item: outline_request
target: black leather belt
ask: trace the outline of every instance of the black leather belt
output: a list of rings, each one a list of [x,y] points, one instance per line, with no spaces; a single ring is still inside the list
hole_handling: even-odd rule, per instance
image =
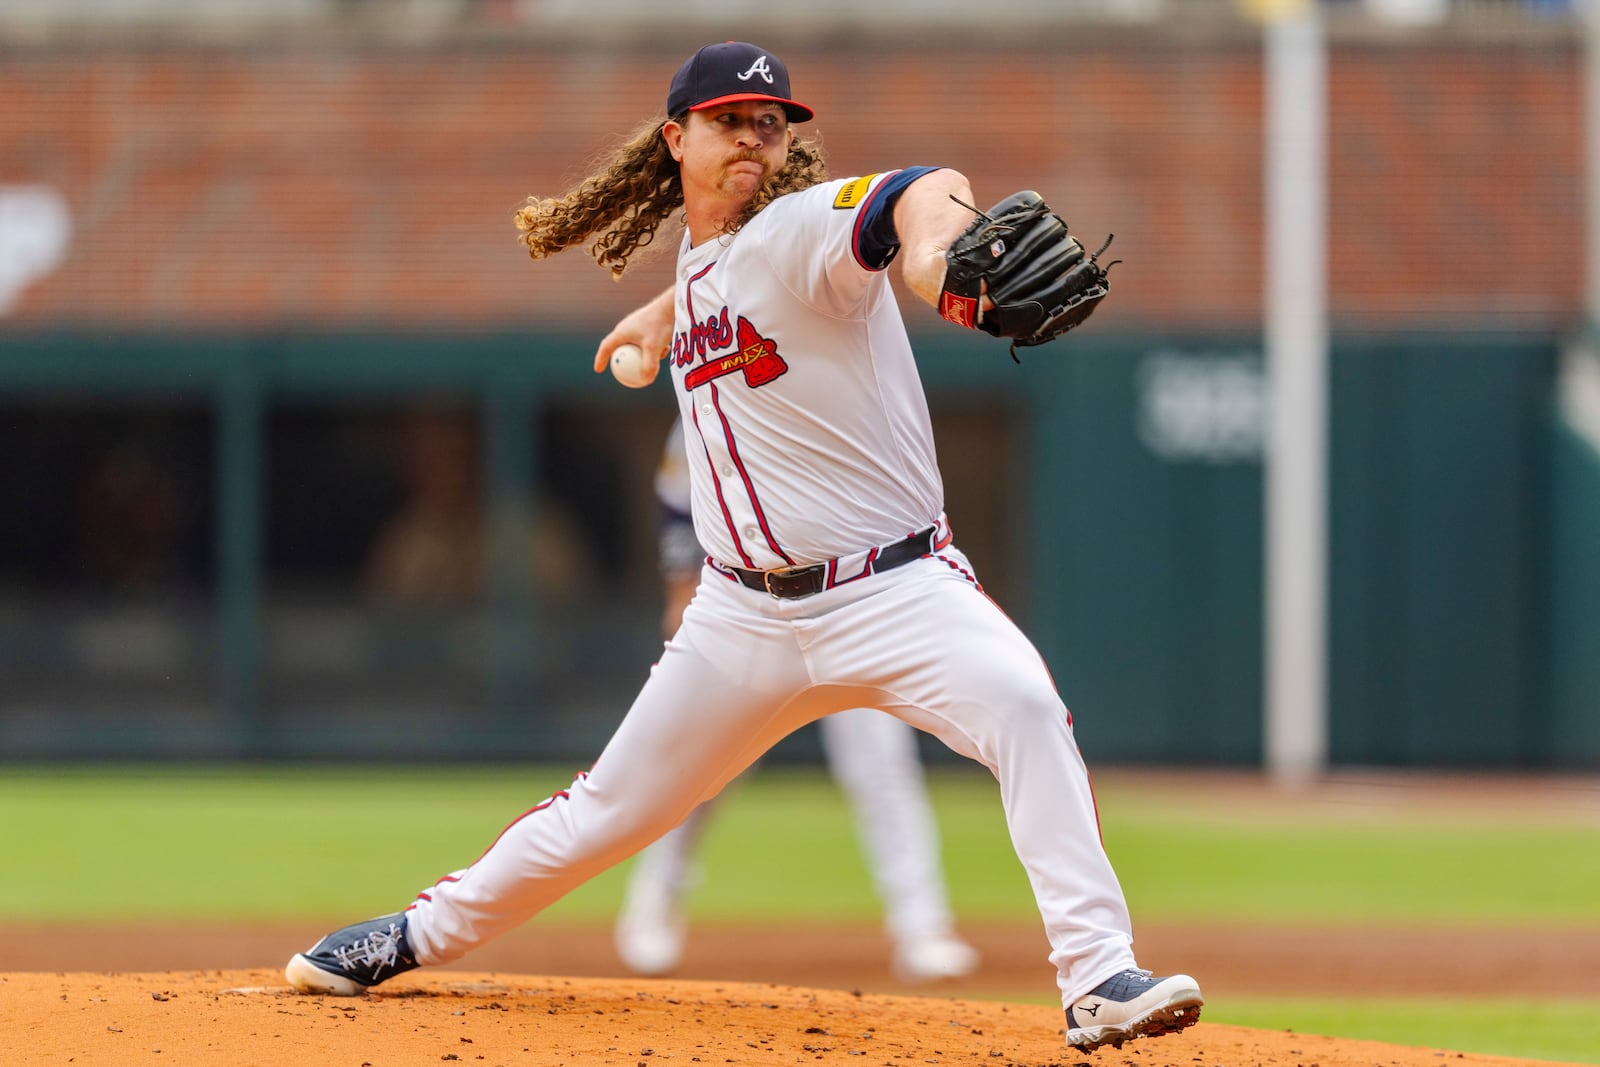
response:
[[[780,568],[764,571],[727,567],[746,587],[782,599],[795,599],[813,595],[826,589],[830,563],[825,562],[804,566]],[[911,535],[902,541],[881,548],[867,565],[870,573],[881,573],[903,565],[933,552],[936,527],[930,527]]]

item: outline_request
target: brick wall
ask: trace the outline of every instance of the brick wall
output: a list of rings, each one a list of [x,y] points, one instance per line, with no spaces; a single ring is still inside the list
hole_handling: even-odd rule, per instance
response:
[[[530,263],[516,243],[510,214],[526,195],[561,192],[617,137],[656,113],[684,48],[461,44],[357,50],[301,44],[251,48],[57,47],[0,51],[0,186],[51,186],[67,199],[75,229],[63,263],[24,291],[4,326],[264,329],[339,326],[503,328],[604,324],[664,284],[675,237],[619,286],[575,249],[548,263]],[[1256,328],[1262,291],[1261,67],[1256,41],[1142,44],[1127,36],[1077,45],[1043,41],[1036,51],[972,54],[948,43],[894,54],[880,48],[801,46],[783,52],[839,176],[927,162],[963,168],[985,202],[1027,185],[1040,189],[1090,243],[1116,230],[1116,290],[1100,320],[1107,328]],[[1338,327],[1456,324],[1562,328],[1581,312],[1584,233],[1581,52],[1559,38],[1535,44],[1337,45],[1330,56],[1331,308]]]

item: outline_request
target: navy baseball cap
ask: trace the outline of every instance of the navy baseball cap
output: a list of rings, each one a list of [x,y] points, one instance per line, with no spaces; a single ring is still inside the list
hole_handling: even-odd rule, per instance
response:
[[[808,121],[815,115],[812,109],[790,98],[790,81],[786,66],[775,56],[752,43],[730,42],[702,47],[680,67],[672,80],[667,99],[667,115],[672,116],[726,103],[751,100],[775,102],[782,105],[790,121],[796,123]]]

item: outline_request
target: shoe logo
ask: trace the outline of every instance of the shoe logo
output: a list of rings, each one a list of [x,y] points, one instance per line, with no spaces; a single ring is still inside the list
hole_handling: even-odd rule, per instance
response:
[[[1085,1005],[1074,1005],[1075,1011],[1080,1011],[1092,1017],[1096,1017],[1099,1009],[1103,1004],[1097,1001],[1092,1007]]]
[[[762,55],[754,62],[746,72],[735,75],[742,81],[749,81],[756,75],[761,76],[766,83],[770,85],[774,83],[774,78],[768,65],[767,55]]]

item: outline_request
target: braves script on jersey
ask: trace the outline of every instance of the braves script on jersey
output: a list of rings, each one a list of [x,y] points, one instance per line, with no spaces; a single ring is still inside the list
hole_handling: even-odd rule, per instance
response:
[[[938,521],[944,506],[927,407],[911,348],[885,271],[896,250],[887,204],[891,193],[927,171],[918,168],[821,185],[778,199],[736,235],[689,247],[687,235],[678,265],[672,370],[686,427],[697,538],[715,560],[730,566],[765,569],[823,561],[894,541]]]

